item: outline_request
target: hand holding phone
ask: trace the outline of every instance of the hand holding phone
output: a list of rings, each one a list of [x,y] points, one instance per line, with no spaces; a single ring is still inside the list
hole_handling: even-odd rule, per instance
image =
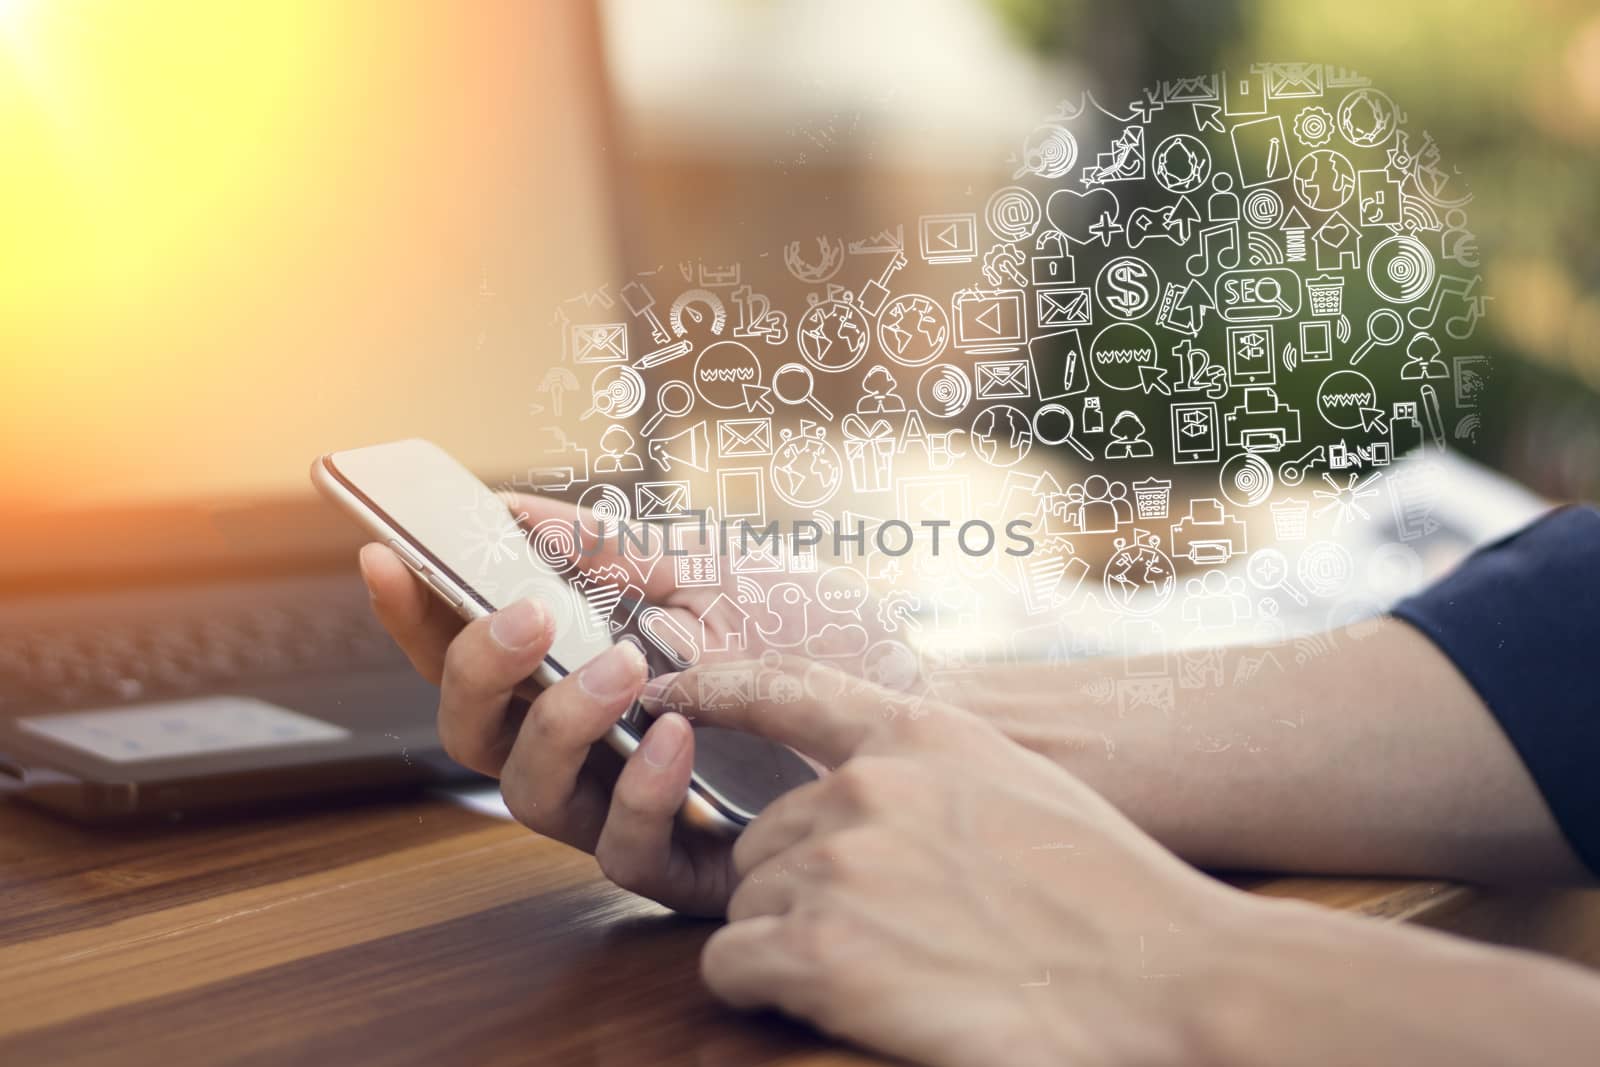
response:
[[[401,442],[323,458],[314,478],[380,540],[363,551],[362,563],[379,617],[423,673],[441,684],[440,728],[447,747],[478,769],[499,775],[512,812],[535,829],[597,854],[612,880],[685,911],[717,915],[732,884],[727,839],[779,793],[816,776],[808,764],[784,747],[725,730],[691,730],[680,716],[665,716],[653,725],[633,704],[646,672],[633,651],[606,638],[578,644],[561,627],[571,586],[526,551],[513,510],[531,522],[577,517],[571,504],[525,496],[511,508],[437,448],[422,442]],[[674,590],[669,570],[658,568],[650,582],[641,582],[646,598],[691,620],[696,608],[686,602],[705,590]],[[502,539],[523,546],[520,564],[483,548]],[[613,787],[608,771],[615,752],[628,757]],[[618,561],[602,553],[578,562],[599,568]],[[531,590],[543,611],[520,601]],[[514,691],[532,701],[525,712]]]

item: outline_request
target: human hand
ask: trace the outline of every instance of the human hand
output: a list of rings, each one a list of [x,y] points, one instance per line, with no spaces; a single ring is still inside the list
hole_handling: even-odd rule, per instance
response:
[[[528,703],[512,691],[539,667],[551,644],[550,615],[532,601],[509,605],[494,616],[464,626],[386,546],[371,543],[362,549],[361,562],[377,616],[421,675],[442,689],[437,725],[445,750],[461,764],[499,779],[508,810],[527,827],[595,855],[604,873],[618,884],[688,914],[721,915],[734,882],[727,843],[680,827],[674,817],[684,798],[693,766],[694,740],[687,723],[678,715],[662,715],[612,784],[609,752],[590,752],[637,695],[646,677],[645,663],[632,646],[623,643]],[[677,588],[667,567],[644,570],[618,551],[614,537],[586,554],[573,553],[571,569],[593,573],[618,566],[632,569],[647,599],[694,633],[720,634],[745,623],[734,601],[718,587]],[[537,496],[507,494],[507,503],[526,527],[552,519],[570,526],[580,513],[573,505]],[[767,648],[752,629],[750,652]],[[798,618],[803,624],[806,606],[798,604]]]
[[[512,815],[529,828],[595,855],[604,874],[619,885],[689,914],[721,915],[733,882],[728,842],[680,828],[675,816],[684,799],[693,765],[694,738],[688,723],[676,713],[659,716],[613,781],[602,761],[617,762],[608,750],[592,750],[635,699],[646,679],[646,661],[633,644],[618,644],[527,703],[512,691],[539,667],[553,639],[550,611],[530,599],[516,602],[466,626],[427,589],[386,545],[370,544],[361,549],[361,565],[378,618],[424,677],[441,688],[437,730],[447,752],[460,764],[500,779],[502,795]]]
[[[661,608],[689,633],[706,638],[698,660],[709,663],[770,652],[810,650],[837,653],[848,642],[838,633],[822,633],[822,622],[848,621],[858,632],[848,636],[864,648],[888,634],[870,602],[852,618],[835,617],[823,609],[819,573],[792,573],[781,570],[734,575],[725,554],[721,561],[720,583],[679,587],[674,580],[672,557],[662,558],[666,543],[663,526],[652,522],[633,522],[628,528],[629,537],[643,537],[658,554],[647,564],[620,550],[618,530],[571,503],[535,494],[505,493],[501,496],[522,525],[531,530],[549,523],[581,535],[581,549],[568,554],[566,574],[599,575],[628,572],[651,605]],[[689,522],[685,531],[692,543],[682,546],[689,551],[772,547],[772,539],[758,540],[758,531],[735,526],[726,531],[726,544],[715,543],[714,527],[699,528]],[[858,654],[841,661],[858,674],[862,658]]]
[[[1061,767],[1017,745],[984,721],[951,706],[923,703],[916,716],[892,709],[891,694],[859,681],[838,676],[836,696],[702,709],[704,720],[796,746],[838,767],[835,773],[779,798],[745,832],[732,849],[739,884],[728,906],[730,924],[709,940],[702,959],[704,977],[715,994],[739,1007],[774,1006],[863,1045],[931,1064],[1173,1062],[1189,1054],[1208,961],[1222,957],[1254,902],[1182,864]],[[667,691],[694,689],[663,677],[646,690],[647,707]]]

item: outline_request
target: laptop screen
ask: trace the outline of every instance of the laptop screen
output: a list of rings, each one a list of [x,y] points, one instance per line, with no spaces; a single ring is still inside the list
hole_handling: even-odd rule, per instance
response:
[[[1,41],[0,142],[7,145],[0,299],[0,524],[0,578],[178,561],[221,540],[227,554],[269,554],[321,531],[291,520],[281,531],[258,505],[284,500],[313,504],[306,471],[319,453],[396,438],[426,436],[484,475],[527,469],[545,414],[532,414],[536,388],[563,342],[552,316],[561,300],[608,279],[613,261],[604,61],[594,13],[587,5],[470,5],[442,19],[431,8],[402,5],[263,5],[249,10],[187,9],[181,28],[133,8],[84,13],[56,5],[25,5]],[[243,515],[237,524],[191,523],[194,512]]]

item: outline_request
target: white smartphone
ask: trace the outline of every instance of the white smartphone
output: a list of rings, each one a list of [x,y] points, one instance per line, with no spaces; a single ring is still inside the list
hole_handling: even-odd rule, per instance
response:
[[[505,501],[441,448],[425,440],[412,439],[322,455],[312,467],[312,481],[319,491],[353,516],[374,539],[388,545],[449,606],[468,622],[524,597],[534,596],[552,612],[556,638],[543,664],[517,692],[530,699],[611,646],[617,638],[590,600],[538,556]],[[732,730],[695,726],[695,768],[680,819],[699,830],[735,837],[773,798],[816,777],[813,767],[786,746]],[[637,703],[615,723],[604,742],[624,759],[636,749],[651,718]],[[678,666],[652,656],[650,644],[641,642],[655,673]]]

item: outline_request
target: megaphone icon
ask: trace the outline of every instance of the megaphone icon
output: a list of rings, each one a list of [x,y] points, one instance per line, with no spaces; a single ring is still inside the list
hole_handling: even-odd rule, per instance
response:
[[[674,463],[681,463],[703,472],[708,470],[710,458],[709,439],[706,421],[703,420],[676,434],[651,441],[648,446],[648,453],[663,471],[672,471]]]

